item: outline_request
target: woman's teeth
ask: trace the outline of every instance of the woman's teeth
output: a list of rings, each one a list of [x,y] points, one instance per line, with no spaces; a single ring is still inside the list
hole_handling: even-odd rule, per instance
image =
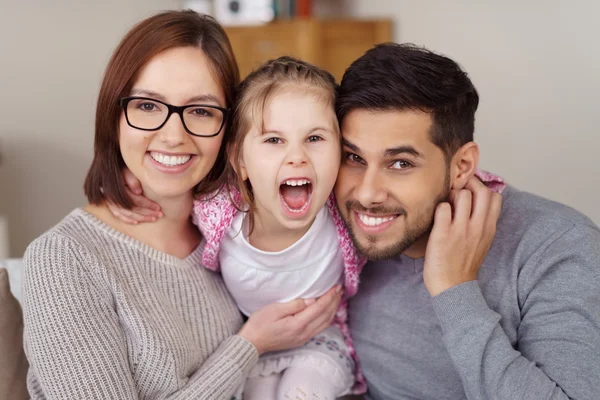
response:
[[[288,180],[284,182],[285,185],[292,186],[301,186],[307,184],[311,183],[310,182],[309,180]]]
[[[149,153],[153,159],[159,163],[166,166],[175,166],[179,165],[184,164],[190,160],[191,155],[179,156],[171,156],[160,153],[154,152]]]
[[[358,214],[359,217],[362,223],[368,226],[377,226],[389,221],[390,221],[396,218],[396,216],[384,217],[380,217],[374,218],[376,217],[370,217],[366,215],[360,214]]]

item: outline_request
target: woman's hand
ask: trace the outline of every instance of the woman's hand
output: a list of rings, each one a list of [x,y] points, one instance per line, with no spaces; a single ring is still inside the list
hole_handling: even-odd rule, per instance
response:
[[[311,338],[329,326],[333,319],[339,306],[342,294],[341,285],[337,285],[317,300],[312,299],[308,300],[297,299],[292,302],[271,304],[263,307],[251,315],[249,319],[238,334],[251,342],[256,348],[260,355],[266,352],[288,349],[298,347],[304,344]]]
[[[160,205],[152,201],[143,195],[143,192],[139,181],[127,167],[123,171],[123,176],[125,183],[125,189],[134,206],[130,211],[114,204],[108,202],[108,208],[115,217],[124,222],[130,224],[137,224],[141,222],[153,222],[163,216]]]

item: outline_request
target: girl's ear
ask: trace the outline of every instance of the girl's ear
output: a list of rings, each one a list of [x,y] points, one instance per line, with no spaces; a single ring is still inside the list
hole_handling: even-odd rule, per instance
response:
[[[475,173],[477,171],[479,158],[479,149],[477,144],[473,142],[469,142],[460,147],[459,149],[452,158],[450,167],[451,169],[451,180],[453,189],[463,189],[468,181]]]
[[[227,157],[228,161],[235,172],[241,179],[241,181],[246,181],[248,178],[242,153],[238,154],[237,150],[236,145],[232,144],[227,147]],[[237,163],[232,160],[236,160],[237,157],[238,161]]]

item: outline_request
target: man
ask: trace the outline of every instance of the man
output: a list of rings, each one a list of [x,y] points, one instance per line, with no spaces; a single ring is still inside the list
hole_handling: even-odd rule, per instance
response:
[[[369,390],[366,398],[373,400],[422,399],[600,399],[600,231],[588,218],[569,208],[507,186],[502,195],[502,206],[493,243],[481,267],[476,255],[464,255],[470,240],[494,227],[475,228],[464,222],[494,207],[494,198],[474,179],[480,152],[473,141],[474,115],[478,105],[478,94],[464,71],[453,60],[410,45],[384,44],[371,49],[348,68],[342,80],[337,108],[344,139],[344,159],[335,189],[339,207],[358,247],[371,261],[364,267],[358,292],[350,304],[351,331]]]

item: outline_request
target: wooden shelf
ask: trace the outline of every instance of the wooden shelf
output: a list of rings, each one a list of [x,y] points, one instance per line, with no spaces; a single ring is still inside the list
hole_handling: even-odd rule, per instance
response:
[[[392,41],[392,20],[320,19],[308,18],[303,19],[282,20],[259,26],[235,27],[226,27],[225,29],[229,37],[240,68],[240,74],[244,77],[262,63],[269,59],[285,55],[293,56],[315,64],[330,71],[339,83],[346,68],[367,50],[377,43]]]

